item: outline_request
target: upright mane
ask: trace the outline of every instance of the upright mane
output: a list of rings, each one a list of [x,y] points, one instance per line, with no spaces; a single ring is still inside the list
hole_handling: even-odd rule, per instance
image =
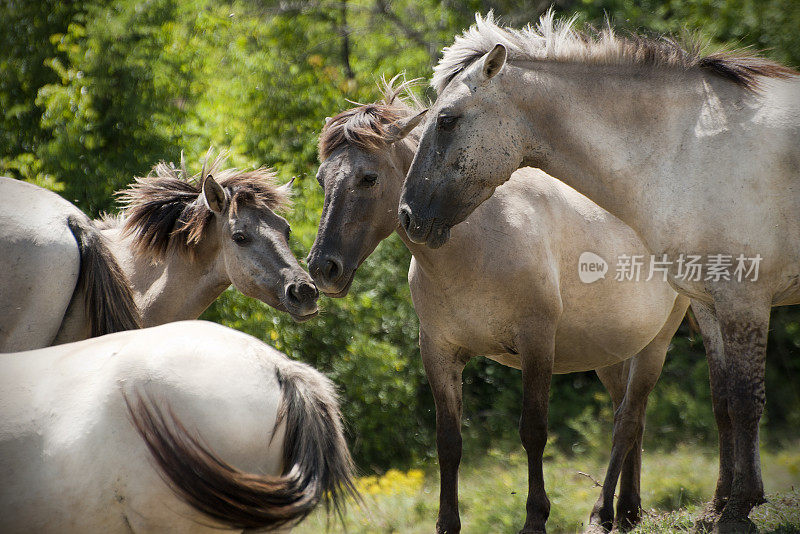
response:
[[[416,80],[405,81],[400,73],[388,81],[382,79],[379,86],[383,97],[379,102],[361,105],[344,111],[327,120],[320,135],[318,149],[320,161],[324,161],[340,146],[351,145],[368,150],[379,150],[387,146],[387,126],[393,122],[422,110],[424,106],[410,90]]]
[[[748,49],[721,51],[704,55],[704,45],[697,39],[682,43],[668,37],[654,38],[639,35],[619,36],[609,25],[600,32],[591,28],[576,29],[576,16],[556,20],[552,8],[542,16],[536,26],[528,25],[520,29],[499,26],[495,21],[493,13],[489,12],[485,18],[476,13],[476,23],[457,37],[451,46],[444,48],[442,58],[435,68],[431,84],[439,95],[455,76],[500,43],[506,47],[509,61],[546,60],[592,64],[607,64],[676,67],[686,69],[698,68],[708,70],[754,92],[758,89],[760,77],[784,78],[799,74],[795,70],[759,56]]]
[[[122,216],[116,220],[107,217],[104,221],[105,226],[121,223],[124,234],[132,235],[135,253],[151,255],[154,259],[160,259],[170,252],[177,252],[192,255],[195,247],[203,238],[213,218],[212,212],[200,198],[202,183],[210,174],[230,195],[230,209],[234,214],[242,206],[246,205],[275,210],[290,206],[289,194],[277,187],[274,172],[264,167],[247,171],[241,171],[235,168],[222,168],[227,158],[223,151],[213,158],[211,149],[205,158],[201,172],[190,176],[182,159],[180,168],[171,163],[161,162],[155,165],[147,177],[139,177],[126,189],[116,192],[123,206]]]

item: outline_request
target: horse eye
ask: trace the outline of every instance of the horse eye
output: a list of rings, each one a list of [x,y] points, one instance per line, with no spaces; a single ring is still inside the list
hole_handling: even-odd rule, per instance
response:
[[[453,116],[444,115],[438,117],[437,122],[437,127],[442,130],[448,131],[454,128],[459,117]]]
[[[365,173],[363,176],[362,181],[364,184],[368,186],[372,186],[376,184],[377,182],[378,177],[377,173],[371,172],[369,173]]]
[[[247,236],[241,231],[237,231],[232,234],[232,239],[236,244],[241,245],[245,244],[248,240]]]

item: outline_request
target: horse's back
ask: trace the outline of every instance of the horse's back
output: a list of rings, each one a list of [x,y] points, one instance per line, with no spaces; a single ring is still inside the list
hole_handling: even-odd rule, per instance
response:
[[[163,479],[144,442],[131,423],[123,393],[130,398],[141,395],[173,413],[200,441],[229,463],[248,472],[280,474],[282,434],[273,437],[281,395],[274,364],[284,356],[251,337],[211,323],[192,321],[109,335],[80,342],[10,355],[0,362],[3,417],[0,423],[0,472],[4,473],[4,484],[0,488],[0,530],[7,532],[29,532],[148,531],[200,532],[206,530],[196,522],[212,523],[175,496]]]
[[[0,352],[27,350],[49,345],[56,336],[75,288],[79,272],[80,258],[77,244],[67,224],[69,216],[87,218],[79,209],[54,193],[28,183],[0,176],[0,255],[3,259],[3,267],[0,271]]]

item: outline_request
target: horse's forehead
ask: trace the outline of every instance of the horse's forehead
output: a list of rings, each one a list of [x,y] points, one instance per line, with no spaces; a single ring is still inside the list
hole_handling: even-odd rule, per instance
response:
[[[480,90],[480,84],[475,80],[476,76],[474,69],[474,64],[469,66],[454,76],[452,80],[441,90],[434,104],[434,108],[441,108],[442,104],[454,102],[464,98],[468,98]]]
[[[485,80],[482,75],[480,69],[472,67],[467,71],[462,73],[455,83],[451,84],[450,92],[458,98],[466,98],[488,93],[491,86],[491,80]]]
[[[373,167],[380,164],[381,157],[365,149],[351,145],[347,145],[339,148],[327,159],[321,164],[318,171],[326,181],[333,179],[338,183],[354,173],[369,167]]]
[[[256,224],[265,223],[271,226],[281,218],[270,209],[261,203],[257,204],[250,202],[245,202],[237,205],[237,210],[231,211],[230,220],[238,224]]]

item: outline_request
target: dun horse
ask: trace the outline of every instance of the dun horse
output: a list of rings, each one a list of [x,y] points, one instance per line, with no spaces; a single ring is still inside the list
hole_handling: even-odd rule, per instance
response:
[[[231,284],[247,295],[259,299],[301,321],[316,315],[317,290],[307,273],[302,270],[288,246],[290,225],[274,211],[287,206],[289,185],[276,187],[273,176],[266,168],[247,172],[221,168],[224,160],[221,155],[199,174],[190,178],[186,171],[160,162],[149,177],[138,180],[121,194],[125,208],[122,215],[92,222],[73,205],[53,193],[24,182],[0,178],[0,250],[10,261],[10,268],[0,273],[0,326],[0,351],[22,350],[73,341],[142,325],[151,326],[184,319],[195,319]]]
[[[457,473],[461,455],[462,371],[469,360],[480,354],[523,371],[524,403],[520,434],[529,455],[530,525],[545,522],[549,508],[542,475],[542,453],[546,441],[548,400],[552,374],[595,369],[610,393],[616,410],[611,458],[604,487],[591,518],[592,524],[610,526],[614,518],[614,492],[621,473],[617,518],[620,528],[629,528],[640,519],[639,475],[646,400],[660,373],[668,345],[689,304],[661,280],[619,283],[608,278],[586,285],[579,280],[578,264],[581,253],[588,250],[609,259],[621,254],[644,254],[645,248],[628,227],[567,186],[536,169],[521,169],[489,200],[452,231],[452,240],[436,251],[412,242],[398,223],[396,208],[405,176],[417,148],[418,131],[408,132],[396,126],[414,117],[418,111],[398,100],[404,86],[386,88],[385,101],[344,111],[326,123],[319,142],[321,163],[317,177],[326,194],[318,234],[309,256],[309,270],[321,291],[332,296],[345,296],[357,269],[382,239],[396,231],[414,256],[408,274],[414,305],[420,321],[420,346],[423,363],[436,403],[437,446],[441,473],[441,490],[437,532],[453,534],[460,531],[457,495]]]
[[[445,50],[432,81],[439,95],[425,121],[418,152],[408,174],[400,207],[401,219],[411,241],[440,247],[447,239],[448,229],[468,216],[522,165],[535,165],[565,181],[631,226],[652,253],[670,265],[669,283],[682,294],[691,297],[706,343],[720,448],[720,472],[713,501],[697,525],[737,531],[753,529],[747,514],[764,499],[758,444],[758,426],[765,402],[764,380],[766,345],[770,307],[800,303],[800,78],[796,71],[747,53],[701,54],[697,47],[684,49],[673,41],[618,37],[610,28],[598,34],[576,31],[572,20],[555,22],[551,11],[536,26],[519,30],[497,27],[491,16],[481,19]],[[707,270],[687,273],[686,260],[695,257]],[[531,530],[543,529],[543,522],[528,523]],[[543,507],[531,502],[531,513]]]
[[[39,350],[4,355],[0,360],[0,473],[0,529],[5,533],[171,532],[176,533],[208,533],[257,529],[287,529],[310,513],[321,500],[338,510],[347,495],[355,495],[352,479],[353,466],[344,438],[333,384],[313,368],[294,361],[259,340],[213,323],[191,321],[120,333]]]

